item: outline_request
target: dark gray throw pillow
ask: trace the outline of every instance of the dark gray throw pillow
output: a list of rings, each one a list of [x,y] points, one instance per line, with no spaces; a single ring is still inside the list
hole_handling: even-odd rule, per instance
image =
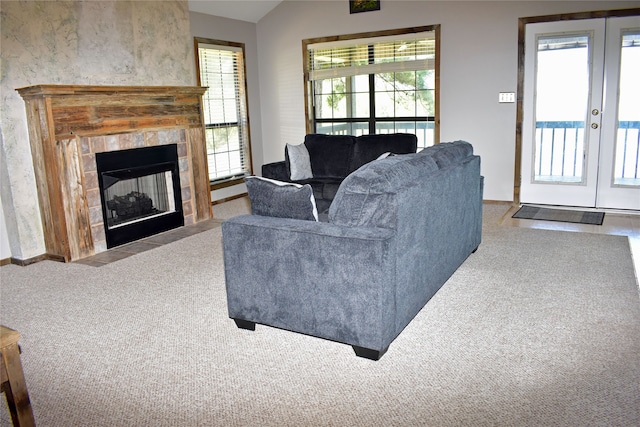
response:
[[[251,208],[252,214],[256,215],[307,220],[318,221],[318,214],[312,188],[309,184],[303,185],[278,181],[256,176],[245,177],[248,194],[251,202]]]

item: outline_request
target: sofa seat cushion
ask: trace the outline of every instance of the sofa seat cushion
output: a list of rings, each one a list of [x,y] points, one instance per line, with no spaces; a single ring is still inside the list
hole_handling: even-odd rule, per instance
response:
[[[318,213],[312,187],[309,185],[302,185],[294,183],[288,183],[255,176],[245,177],[245,182],[251,204],[251,213],[256,215],[316,221],[318,220]]]
[[[317,198],[327,199],[332,200],[337,192],[343,180],[339,178],[312,178],[314,179],[298,180],[294,183],[305,185],[303,184],[310,184],[314,189],[314,193]]]
[[[389,134],[363,135],[356,138],[352,156],[349,168],[349,172],[353,172],[362,166],[378,158],[385,153],[398,154],[402,154],[415,153],[417,149],[417,137],[412,134],[399,133]]]
[[[336,178],[317,178],[297,181],[296,183],[304,185],[310,185],[312,188],[319,214],[324,212],[328,214],[328,210],[333,199],[334,199],[342,181],[342,179]]]

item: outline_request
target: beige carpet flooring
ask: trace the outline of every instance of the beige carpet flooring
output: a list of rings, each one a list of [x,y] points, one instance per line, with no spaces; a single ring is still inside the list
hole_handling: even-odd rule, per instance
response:
[[[483,243],[406,328],[378,363],[356,357],[349,346],[259,325],[254,332],[240,330],[227,318],[220,227],[100,267],[44,261],[23,268],[11,264],[0,268],[0,323],[21,331],[22,360],[38,426],[590,426],[640,426],[640,302],[627,239],[623,237],[497,226],[505,206],[486,205]],[[219,217],[234,216],[245,202],[237,201],[213,209]],[[8,412],[0,410],[0,426],[10,426]]]

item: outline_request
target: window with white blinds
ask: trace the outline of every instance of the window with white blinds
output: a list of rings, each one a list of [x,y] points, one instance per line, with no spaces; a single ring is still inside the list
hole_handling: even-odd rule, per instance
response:
[[[318,80],[330,78],[387,72],[429,70],[435,70],[435,33],[432,31],[424,33],[385,37],[374,37],[362,39],[320,43],[308,45],[309,73],[310,80]]]
[[[360,135],[365,134],[403,132],[417,134],[419,147],[425,147],[437,143],[438,69],[437,38],[439,34],[439,25],[417,29],[395,30],[382,35],[346,35],[302,41],[305,48],[305,75],[307,94],[307,115],[309,130],[316,133]]]
[[[244,46],[238,43],[220,42],[196,38],[197,55],[199,74],[199,85],[208,87],[203,98],[203,111],[206,139],[209,175],[212,184],[240,179],[251,173],[249,130],[247,110],[244,56]]]

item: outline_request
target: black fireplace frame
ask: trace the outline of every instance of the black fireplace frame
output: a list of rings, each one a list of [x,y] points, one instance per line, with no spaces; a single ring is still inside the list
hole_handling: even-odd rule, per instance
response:
[[[96,161],[105,234],[108,249],[119,246],[176,228],[184,225],[178,156],[176,143],[165,145],[96,153]],[[122,179],[131,179],[167,171],[171,171],[175,207],[175,211],[164,214],[160,216],[147,218],[129,224],[125,224],[114,228],[109,228],[107,224],[107,204],[105,198],[105,175]]]

